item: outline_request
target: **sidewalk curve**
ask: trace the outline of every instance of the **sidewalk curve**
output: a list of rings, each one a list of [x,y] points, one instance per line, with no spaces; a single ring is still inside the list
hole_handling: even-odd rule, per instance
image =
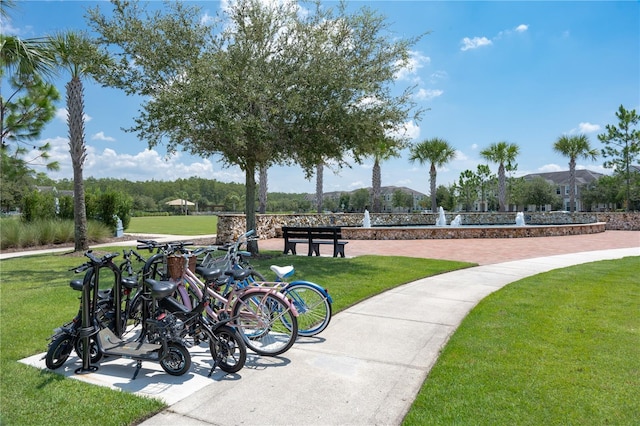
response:
[[[396,425],[401,423],[442,348],[465,316],[481,299],[511,282],[546,271],[588,262],[640,255],[640,247],[574,253],[485,265],[418,280],[367,300],[336,315],[327,329],[316,338],[299,339],[292,349],[276,358],[259,357],[238,373],[241,379],[217,380],[145,421],[142,425],[288,425],[294,424],[317,425]]]

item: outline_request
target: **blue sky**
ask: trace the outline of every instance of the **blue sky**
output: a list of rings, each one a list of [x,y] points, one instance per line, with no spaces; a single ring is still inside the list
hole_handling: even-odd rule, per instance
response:
[[[417,83],[417,102],[426,110],[420,122],[406,123],[414,143],[433,137],[445,138],[457,151],[456,158],[438,171],[438,185],[456,182],[462,171],[486,164],[478,152],[495,142],[506,141],[520,146],[517,175],[568,169],[568,159],[552,151],[552,144],[561,135],[585,133],[593,148],[603,147],[597,138],[607,124],[617,124],[615,113],[619,106],[640,111],[640,3],[636,1],[531,2],[429,1],[350,1],[352,9],[367,5],[387,17],[395,36],[412,37],[430,30],[412,49],[413,67],[398,75],[397,88]],[[244,173],[235,168],[223,168],[218,158],[192,157],[184,153],[168,158],[163,146],[152,151],[133,134],[120,129],[132,126],[140,104],[138,100],[114,89],[105,89],[85,80],[86,141],[89,153],[83,176],[123,178],[131,180],[170,180],[192,176],[244,183]],[[84,11],[102,2],[74,1],[19,1],[15,9],[10,10],[10,20],[2,21],[2,32],[27,38],[69,30],[87,29]],[[382,163],[382,185],[408,186],[425,194],[429,191],[428,165],[410,164],[408,150],[401,157]],[[61,163],[61,171],[48,174],[55,179],[72,177],[65,118],[64,85],[68,78],[55,82],[62,95],[57,116],[43,131],[41,139],[53,144],[52,156]],[[347,191],[370,186],[372,162],[324,173],[324,191]],[[270,169],[268,187],[271,192],[315,192],[315,179],[305,180],[303,172],[295,167],[275,167]],[[595,162],[579,160],[578,167],[610,174],[599,159]],[[214,15],[221,5],[219,1],[197,2],[208,15]],[[493,173],[497,173],[497,165],[489,164]]]

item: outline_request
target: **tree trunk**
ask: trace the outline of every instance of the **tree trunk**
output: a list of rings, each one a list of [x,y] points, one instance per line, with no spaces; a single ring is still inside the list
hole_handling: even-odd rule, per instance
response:
[[[83,251],[88,249],[87,223],[83,175],[83,166],[86,156],[86,149],[84,139],[84,118],[83,85],[79,78],[75,77],[66,85],[67,93],[67,99],[68,119],[70,153],[72,161],[74,181],[74,231],[75,251]]]
[[[246,233],[250,230],[256,230],[255,195],[256,188],[255,171],[256,167],[254,163],[247,163],[245,172],[246,188],[245,210],[246,224]],[[257,240],[250,240],[247,245],[247,250],[254,255],[259,253],[258,244]]]
[[[259,214],[266,214],[267,202],[267,190],[268,168],[265,166],[261,166],[259,173]]]
[[[431,163],[430,172],[430,181],[431,203],[431,210],[432,212],[436,212],[437,208],[436,191],[436,183],[437,171],[434,163]]]
[[[316,195],[317,209],[317,213],[322,213],[323,203],[323,163],[319,163],[316,167]]]
[[[575,189],[575,169],[576,163],[575,158],[571,157],[569,164],[570,168],[569,173],[569,186],[570,184],[569,192],[570,204],[569,211],[572,213],[576,211],[575,198],[576,198]]]
[[[504,164],[500,163],[498,171],[498,177],[499,185],[498,192],[499,212],[506,212],[505,204],[506,194],[506,180]]]
[[[381,213],[382,209],[381,196],[381,168],[378,160],[376,159],[374,163],[372,174],[372,212]]]

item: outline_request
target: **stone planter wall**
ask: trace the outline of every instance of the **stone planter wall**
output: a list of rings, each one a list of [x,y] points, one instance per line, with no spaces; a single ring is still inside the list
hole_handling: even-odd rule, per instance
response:
[[[362,227],[363,213],[337,213],[333,214],[300,214],[256,215],[256,230],[261,239],[281,237],[281,227],[286,225],[291,226],[327,226]],[[593,224],[597,222],[604,222],[606,230],[629,230],[640,231],[640,212],[626,213],[605,213],[585,212],[569,213],[525,212],[525,224],[530,225],[557,225],[580,224]],[[370,213],[372,228],[388,226],[413,225],[435,225],[438,213],[384,213],[378,214]],[[242,213],[235,215],[218,215],[217,243],[221,244],[235,240],[245,232],[245,217]],[[462,225],[515,225],[515,212],[506,213],[489,212],[485,213],[460,213]],[[445,213],[447,223],[451,223],[458,213]],[[524,234],[528,231],[517,231]],[[588,229],[598,229],[592,227]],[[558,227],[558,232],[562,232]],[[567,235],[561,233],[557,235]]]

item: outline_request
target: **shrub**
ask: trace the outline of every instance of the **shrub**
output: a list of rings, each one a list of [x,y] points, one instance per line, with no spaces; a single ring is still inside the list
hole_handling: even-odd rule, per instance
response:
[[[0,234],[0,248],[4,249],[13,248],[21,248],[32,247],[42,245],[72,243],[75,237],[74,224],[73,220],[63,220],[53,219],[32,221],[27,223],[12,219],[3,219],[1,223],[2,231]],[[112,235],[111,230],[105,225],[99,222],[93,221],[88,221],[88,237],[91,242],[100,242]]]
[[[108,191],[103,193],[95,194],[87,201],[87,216],[100,221],[107,225],[114,232],[117,226],[117,216],[122,222],[123,228],[127,228],[130,222],[131,217],[130,212],[132,204],[132,199],[130,196],[113,191]],[[91,209],[88,208],[91,204]]]
[[[55,200],[55,194],[51,192],[44,193],[34,190],[23,198],[23,219],[28,222],[45,219],[50,219],[56,217]]]

